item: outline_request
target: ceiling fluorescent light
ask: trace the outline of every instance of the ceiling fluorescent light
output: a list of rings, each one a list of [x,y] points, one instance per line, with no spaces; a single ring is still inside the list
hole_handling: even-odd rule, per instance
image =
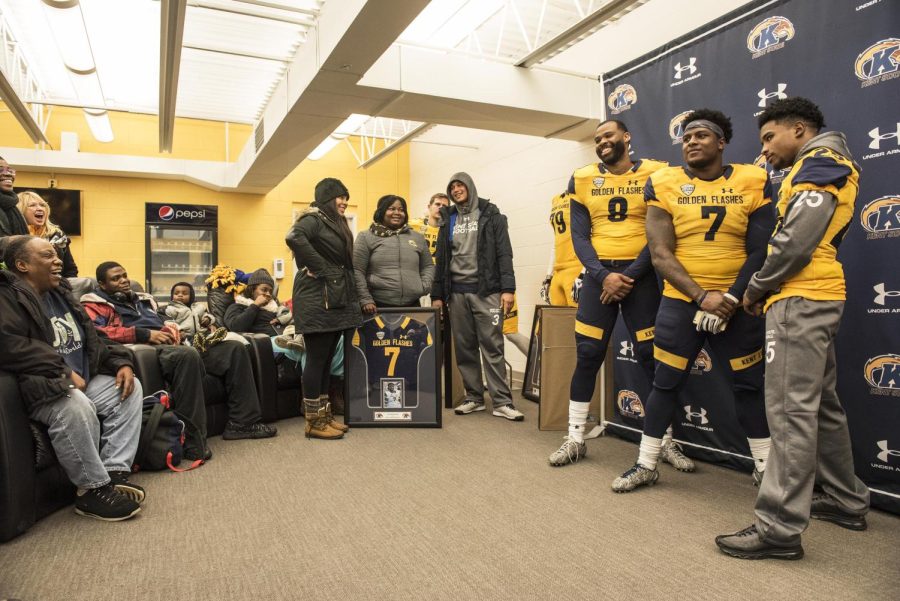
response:
[[[332,135],[336,136],[340,139],[356,133],[370,118],[368,115],[356,114],[351,114],[348,118],[337,127]]]
[[[95,70],[89,73],[81,74],[72,73],[70,79],[72,83],[79,101],[84,105],[91,108],[102,109],[106,106],[99,80]]]
[[[321,142],[308,156],[307,158],[314,161],[322,158],[342,140],[330,135],[326,139]]]
[[[52,30],[54,39],[61,53],[65,65],[71,70],[77,72],[88,72],[94,69],[95,65],[82,14],[78,0],[42,0],[45,14]]]
[[[102,110],[84,109],[85,118],[93,136],[98,141],[104,143],[112,142],[114,138],[108,114],[106,110]]]

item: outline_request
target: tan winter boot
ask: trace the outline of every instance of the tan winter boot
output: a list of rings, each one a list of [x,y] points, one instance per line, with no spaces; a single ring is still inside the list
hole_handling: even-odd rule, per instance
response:
[[[306,421],[305,434],[306,438],[333,439],[343,438],[343,432],[337,429],[331,428],[328,424],[328,410],[325,403],[318,399],[303,399],[305,417]]]
[[[334,414],[332,410],[332,406],[328,399],[328,395],[322,395],[319,399],[326,409],[327,421],[329,427],[344,433],[348,432],[350,428],[349,426],[338,421],[334,418]]]

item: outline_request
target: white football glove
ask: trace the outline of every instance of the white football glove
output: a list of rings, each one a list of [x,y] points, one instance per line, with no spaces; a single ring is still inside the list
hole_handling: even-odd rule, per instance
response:
[[[724,320],[713,314],[701,310],[696,312],[693,321],[697,331],[703,331],[714,334],[720,333],[726,329],[727,325],[727,320]]]
[[[572,297],[574,302],[578,303],[586,272],[584,268],[574,281],[572,287]]]
[[[550,297],[549,293],[551,280],[551,276],[547,276],[542,283],[539,294],[541,300],[543,304],[550,305]]]

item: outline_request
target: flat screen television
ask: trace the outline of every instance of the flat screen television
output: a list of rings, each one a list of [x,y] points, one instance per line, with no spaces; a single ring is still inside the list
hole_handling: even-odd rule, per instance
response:
[[[16,188],[16,193],[28,190],[37,193],[49,204],[51,212],[51,221],[61,227],[67,236],[81,236],[81,190],[76,190],[53,188],[29,188]]]

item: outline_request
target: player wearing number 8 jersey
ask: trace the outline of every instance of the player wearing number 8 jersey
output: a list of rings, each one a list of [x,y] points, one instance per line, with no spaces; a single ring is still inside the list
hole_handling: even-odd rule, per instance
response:
[[[568,191],[572,246],[586,273],[578,301],[575,330],[577,360],[570,387],[569,430],[562,446],[549,457],[550,465],[560,466],[576,461],[585,455],[584,429],[597,375],[605,356],[614,325],[620,309],[634,344],[635,355],[651,379],[653,367],[652,346],[654,320],[660,297],[656,278],[651,266],[644,228],[646,209],[643,199],[644,185],[650,175],[667,164],[647,159],[632,160],[629,153],[631,136],[623,122],[609,119],[599,124],[594,137],[599,162],[577,169],[570,180]],[[687,461],[676,447],[671,448],[682,459]]]
[[[615,492],[627,492],[641,485],[654,484],[658,477],[656,467],[663,443],[662,436],[678,410],[678,392],[685,385],[692,365],[705,341],[732,373],[737,416],[746,434],[755,463],[755,480],[760,480],[770,444],[763,397],[763,323],[759,319],[735,310],[751,276],[764,262],[767,238],[775,223],[768,177],[763,169],[751,165],[723,164],[724,147],[731,138],[731,121],[720,112],[704,109],[694,111],[685,118],[682,151],[686,167],[668,167],[652,174],[643,191],[647,205],[646,232],[654,266],[666,281],[656,320],[654,346],[656,365],[652,390],[645,405],[645,420],[637,463],[611,484]]]

